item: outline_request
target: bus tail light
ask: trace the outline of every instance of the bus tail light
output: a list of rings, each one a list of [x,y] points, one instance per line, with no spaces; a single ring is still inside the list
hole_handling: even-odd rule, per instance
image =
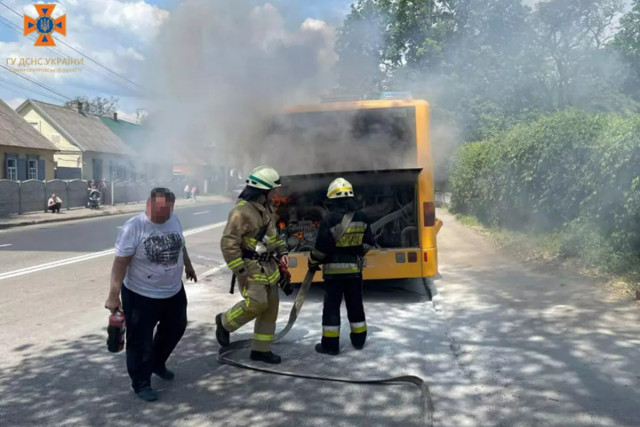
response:
[[[424,252],[424,262],[427,263],[428,261],[428,252]]]
[[[435,206],[434,202],[424,202],[423,204],[424,222],[424,226],[429,227],[431,227],[435,225]]]

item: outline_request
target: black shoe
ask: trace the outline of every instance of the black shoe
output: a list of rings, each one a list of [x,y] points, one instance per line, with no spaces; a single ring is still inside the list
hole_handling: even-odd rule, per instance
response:
[[[153,373],[164,380],[168,381],[172,381],[175,377],[175,374],[171,371],[165,368],[162,370],[154,370]]]
[[[134,393],[139,397],[139,398],[145,401],[150,402],[156,401],[158,400],[158,396],[156,391],[151,388],[152,387],[146,386],[148,387],[144,387]]]
[[[281,357],[271,352],[272,351],[266,352],[261,352],[252,350],[250,356],[251,360],[257,361],[261,361],[267,363],[273,364],[277,364],[281,363]]]
[[[226,331],[222,324],[222,313],[216,314],[216,338],[219,344],[223,347],[227,347],[230,343],[230,332]]]
[[[356,350],[362,350],[364,346],[365,345],[353,345]]]
[[[316,352],[323,354],[333,355],[334,356],[339,354],[339,350],[330,350],[326,348],[320,343],[317,343],[315,347]]]

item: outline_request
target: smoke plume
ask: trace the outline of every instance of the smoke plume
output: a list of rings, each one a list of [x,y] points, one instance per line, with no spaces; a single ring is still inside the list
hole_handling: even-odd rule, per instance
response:
[[[271,4],[253,7],[243,2],[229,2],[198,0],[189,0],[180,4],[172,14],[159,39],[149,75],[153,89],[153,122],[155,144],[165,150],[176,150],[195,161],[207,155],[209,163],[239,167],[245,170],[251,168],[264,151],[270,149],[262,141],[263,126],[267,118],[281,111],[286,105],[317,102],[320,95],[334,85],[332,70],[337,57],[334,51],[336,31],[323,21],[307,19],[294,31],[287,30],[280,12]]]

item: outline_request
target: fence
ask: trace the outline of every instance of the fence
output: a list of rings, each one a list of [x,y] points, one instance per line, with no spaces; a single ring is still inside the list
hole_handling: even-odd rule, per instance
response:
[[[47,207],[47,202],[51,194],[55,193],[63,202],[63,208],[79,208],[86,207],[88,202],[88,182],[84,180],[56,180],[46,181],[30,180],[20,182],[5,180],[0,180],[0,217],[31,212],[46,211]],[[103,203],[108,205],[132,203],[145,201],[149,194],[151,189],[155,187],[165,187],[171,189],[177,197],[181,197],[187,181],[180,179],[158,182],[138,181],[120,181],[112,182],[103,196]],[[206,192],[206,185],[199,190],[199,192]]]

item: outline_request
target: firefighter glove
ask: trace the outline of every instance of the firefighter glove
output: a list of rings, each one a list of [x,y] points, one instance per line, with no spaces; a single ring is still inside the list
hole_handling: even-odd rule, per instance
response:
[[[311,271],[316,272],[320,270],[320,266],[318,263],[314,262],[311,260],[309,260],[308,265],[308,269]]]

